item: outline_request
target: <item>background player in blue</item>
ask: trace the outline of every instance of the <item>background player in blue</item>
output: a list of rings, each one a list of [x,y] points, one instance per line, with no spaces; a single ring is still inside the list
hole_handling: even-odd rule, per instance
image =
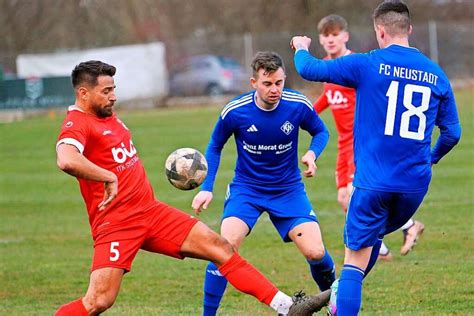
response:
[[[234,136],[238,153],[234,179],[228,188],[221,227],[221,234],[237,249],[252,229],[263,212],[267,212],[272,222],[285,242],[293,241],[307,260],[313,277],[321,290],[327,290],[335,279],[335,272],[333,260],[324,246],[316,215],[307,197],[298,166],[298,137],[300,127],[313,136],[309,149],[301,160],[308,168],[302,174],[307,177],[313,177],[316,171],[315,159],[320,156],[327,143],[329,135],[327,129],[314,110],[312,104],[304,95],[292,90],[284,89],[285,77],[284,65],[280,56],[272,52],[258,52],[251,65],[253,73],[250,81],[255,91],[239,96],[225,106],[222,111],[212,134],[206,153],[209,170],[201,191],[194,198],[192,206],[196,213],[207,208],[213,197],[212,191],[220,160],[221,150],[232,134]],[[215,315],[227,283],[214,264],[209,263],[206,270],[204,290],[204,315]]]
[[[399,228],[415,213],[427,191],[431,176],[431,166],[436,163],[458,143],[461,131],[454,96],[448,79],[440,67],[431,61],[415,48],[409,46],[409,36],[412,30],[408,7],[402,1],[388,1],[380,4],[373,13],[375,32],[380,49],[364,54],[355,54],[328,61],[317,60],[308,51],[311,39],[304,36],[295,36],[289,45],[296,51],[294,61],[297,70],[303,78],[314,81],[325,81],[355,88],[357,97],[354,127],[354,150],[356,169],[353,191],[349,206],[344,233],[344,240],[346,247],[344,265],[340,275],[336,301],[338,316],[356,315],[360,309],[363,278],[371,269],[375,263],[383,236]],[[434,147],[430,149],[432,132],[436,124],[440,130],[440,135]]]

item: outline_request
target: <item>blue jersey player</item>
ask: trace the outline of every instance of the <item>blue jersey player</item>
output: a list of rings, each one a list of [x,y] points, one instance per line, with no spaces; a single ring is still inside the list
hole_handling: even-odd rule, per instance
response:
[[[360,308],[363,279],[375,264],[383,236],[399,228],[414,214],[426,194],[431,177],[431,166],[436,163],[459,142],[461,130],[454,97],[448,78],[440,68],[415,48],[410,47],[408,39],[412,29],[408,7],[401,1],[387,1],[377,6],[373,15],[375,31],[380,48],[365,54],[354,54],[328,61],[317,60],[308,51],[311,39],[302,35],[292,38],[291,47],[296,50],[294,60],[296,68],[302,77],[308,80],[334,83],[355,88],[357,97],[354,127],[354,151],[356,168],[354,187],[349,206],[344,233],[344,240],[346,247],[344,264],[339,280],[336,302],[338,316],[356,315]],[[435,124],[441,131],[435,146],[431,150],[431,137]]]
[[[329,134],[324,124],[315,111],[310,101],[303,95],[293,90],[284,89],[285,77],[284,65],[280,56],[272,52],[259,52],[253,59],[251,84],[255,90],[237,97],[223,108],[213,132],[206,153],[209,170],[201,191],[194,198],[192,206],[196,213],[207,208],[213,197],[213,187],[220,160],[221,150],[230,137],[234,135],[237,151],[237,159],[234,179],[228,187],[221,226],[221,234],[237,249],[252,229],[263,212],[267,212],[273,224],[285,242],[293,241],[307,260],[312,276],[321,290],[327,290],[335,279],[335,272],[333,260],[324,246],[316,215],[306,194],[298,165],[298,137],[300,128],[313,135],[309,149],[300,161],[308,167],[302,174],[307,177],[313,177],[316,171],[315,161],[321,154],[328,141]],[[209,263],[206,269],[204,289],[204,315],[215,315],[227,283],[213,263]]]

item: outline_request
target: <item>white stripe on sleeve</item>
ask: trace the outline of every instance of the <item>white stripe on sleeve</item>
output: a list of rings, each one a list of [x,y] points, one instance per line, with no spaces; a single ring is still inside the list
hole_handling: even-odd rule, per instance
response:
[[[79,151],[82,154],[84,150],[84,145],[75,139],[71,138],[63,138],[58,141],[56,145],[56,152],[57,150],[59,145],[63,144],[67,144],[75,146]]]

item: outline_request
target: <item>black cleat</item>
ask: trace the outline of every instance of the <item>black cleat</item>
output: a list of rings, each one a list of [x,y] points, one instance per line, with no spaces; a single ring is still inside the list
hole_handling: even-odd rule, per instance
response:
[[[294,303],[289,309],[288,316],[309,316],[316,312],[320,311],[323,307],[327,306],[331,293],[330,289],[313,296],[306,296],[302,291],[295,293],[292,299]]]

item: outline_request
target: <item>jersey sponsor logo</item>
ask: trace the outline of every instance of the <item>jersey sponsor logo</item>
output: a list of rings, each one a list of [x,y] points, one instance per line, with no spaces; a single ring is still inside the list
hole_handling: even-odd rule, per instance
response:
[[[101,134],[104,136],[112,134],[112,131],[108,130],[106,130]]]
[[[287,135],[288,135],[293,131],[294,127],[289,121],[287,121],[279,128]]]
[[[292,149],[292,143],[293,143],[292,141],[286,144],[279,144],[277,148],[278,148],[278,151],[277,149],[276,154],[281,154],[286,152]]]
[[[328,90],[325,94],[328,100],[328,102],[331,106],[333,108],[346,108],[347,106],[348,99],[344,97],[344,95],[340,92],[342,91],[337,90],[333,92],[332,90]]]
[[[254,154],[261,154],[262,152],[257,150],[258,146],[257,145],[249,144],[244,141],[243,142],[243,149],[248,152]]]
[[[73,126],[73,122],[72,121],[68,121],[65,125],[66,128],[69,128]]]
[[[112,153],[114,161],[115,161],[120,164],[124,163],[127,159],[127,158],[131,158],[136,155],[137,151],[133,144],[132,140],[130,140],[130,144],[129,149],[126,148],[123,142],[121,143],[121,147],[116,148],[112,148]]]
[[[273,144],[267,145],[261,144],[255,145],[246,143],[248,142],[243,141],[243,149],[248,152],[253,154],[260,155],[264,152],[273,151],[278,155],[286,152],[292,149],[293,148],[292,146],[293,142],[291,140],[289,143],[283,144]]]
[[[258,130],[254,124],[252,124],[247,130],[247,132],[257,132]]]

